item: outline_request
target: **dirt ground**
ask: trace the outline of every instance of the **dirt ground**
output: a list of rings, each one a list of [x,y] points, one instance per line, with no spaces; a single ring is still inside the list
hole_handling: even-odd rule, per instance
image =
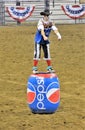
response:
[[[26,26],[4,27],[0,27],[0,130],[55,130],[85,130],[85,24],[78,24],[74,25],[58,25],[59,30],[62,36],[62,41],[58,41],[57,38],[53,32],[51,33],[50,40],[51,41],[50,48],[53,68],[56,70],[56,74],[57,74],[60,81],[60,106],[56,112],[52,114],[35,114],[31,113],[31,112],[27,105],[27,81],[32,72],[33,58],[34,39],[34,35],[36,30],[36,26]],[[39,70],[46,71],[46,66],[47,68],[46,62],[41,59],[38,66]],[[43,58],[43,52],[42,54],[42,58]]]

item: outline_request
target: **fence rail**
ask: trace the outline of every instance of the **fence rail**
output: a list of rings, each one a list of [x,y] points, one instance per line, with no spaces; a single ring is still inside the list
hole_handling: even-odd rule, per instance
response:
[[[51,19],[55,21],[55,23],[60,24],[70,24],[81,23],[85,23],[85,17],[80,18],[76,20],[74,19],[69,18],[66,14],[65,16],[65,14],[61,8],[61,5],[70,4],[79,4],[80,1],[78,0],[55,0],[54,6],[53,3],[54,2],[50,1],[50,9],[52,12]],[[19,0],[20,4],[20,6],[25,7],[29,6],[33,6],[34,5],[35,7],[34,11],[31,17],[28,18],[25,22],[21,23],[21,25],[25,24],[29,24],[36,23],[39,19],[40,17],[41,19],[40,13],[43,9],[44,11],[45,5],[44,0]],[[4,1],[0,2],[0,25],[12,25],[10,24],[16,25],[17,23],[14,19],[10,17],[6,10],[6,7],[16,7],[16,0],[2,0]]]

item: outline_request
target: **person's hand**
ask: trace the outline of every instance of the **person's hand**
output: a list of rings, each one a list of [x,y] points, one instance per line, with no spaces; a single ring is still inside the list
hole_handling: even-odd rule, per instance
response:
[[[59,40],[61,40],[61,36],[59,32],[57,33],[58,39]]]
[[[49,39],[47,38],[49,37],[45,36],[43,38],[45,41]]]
[[[59,42],[62,38],[61,37],[61,34],[58,38]]]

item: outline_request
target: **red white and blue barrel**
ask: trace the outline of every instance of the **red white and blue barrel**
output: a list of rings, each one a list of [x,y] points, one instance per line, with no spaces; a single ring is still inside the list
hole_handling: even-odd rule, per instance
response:
[[[33,113],[54,113],[58,108],[60,104],[60,87],[59,80],[56,74],[54,73],[41,73],[37,74],[32,74],[29,78],[27,84],[27,102],[29,107]]]

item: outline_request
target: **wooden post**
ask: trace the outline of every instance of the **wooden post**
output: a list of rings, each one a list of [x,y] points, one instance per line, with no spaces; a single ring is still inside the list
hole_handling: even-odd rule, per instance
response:
[[[18,0],[16,0],[16,6],[20,6],[20,1]],[[20,25],[22,23],[19,21],[17,21],[17,25]]]
[[[53,8],[54,6],[54,0],[53,1]]]
[[[44,0],[45,4],[45,9],[49,9],[50,11],[50,0]]]

